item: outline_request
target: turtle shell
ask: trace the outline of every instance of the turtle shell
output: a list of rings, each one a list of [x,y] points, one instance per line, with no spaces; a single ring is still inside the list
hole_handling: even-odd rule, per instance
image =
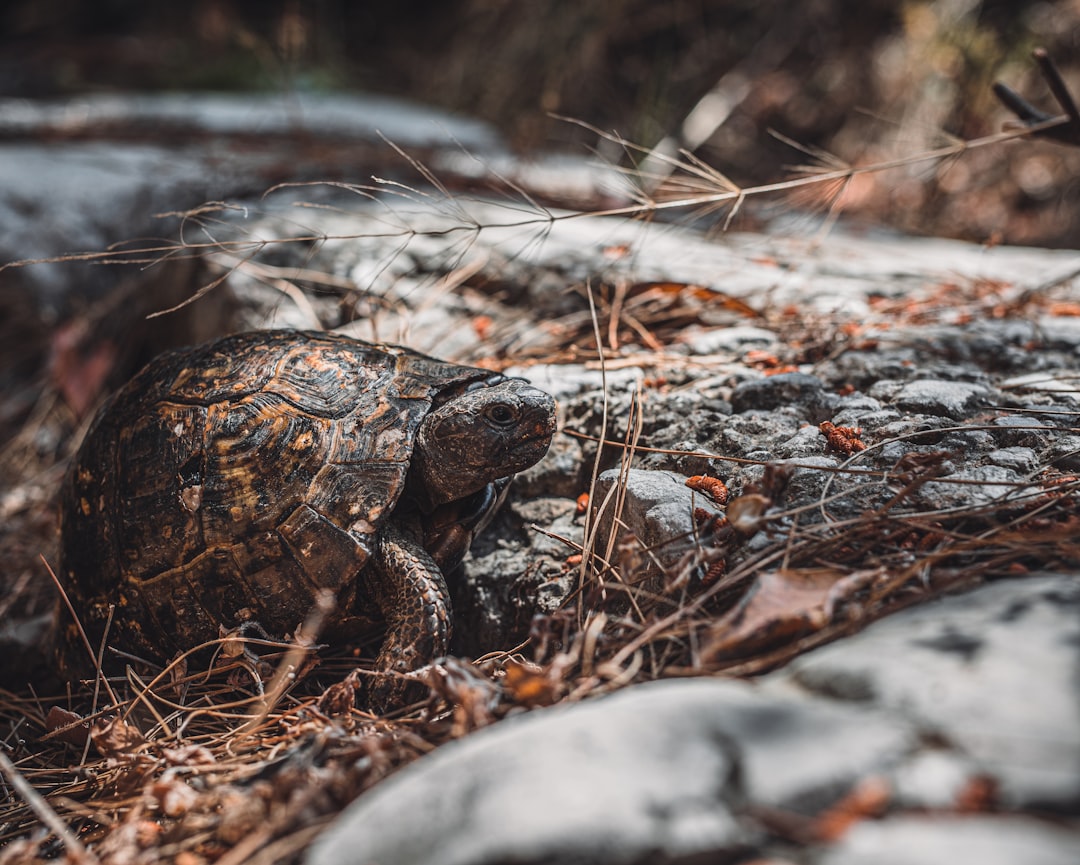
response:
[[[443,362],[399,347],[374,345],[333,333],[266,331],[235,335],[201,347],[170,352],[155,359],[109,401],[90,428],[65,482],[62,509],[62,573],[65,586],[91,639],[100,639],[111,604],[116,606],[109,642],[159,661],[252,619],[277,636],[291,633],[311,610],[321,589],[333,592],[338,601],[321,633],[354,635],[378,616],[361,591],[358,576],[370,556],[374,535],[401,498],[418,428],[435,401],[492,376],[491,371]]]

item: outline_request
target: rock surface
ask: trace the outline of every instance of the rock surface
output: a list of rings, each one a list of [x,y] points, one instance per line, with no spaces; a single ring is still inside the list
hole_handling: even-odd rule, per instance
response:
[[[599,515],[598,537],[617,543],[627,533],[632,534],[638,543],[650,552],[637,570],[642,582],[652,582],[665,573],[671,579],[677,579],[701,565],[701,557],[694,554],[700,549],[699,524],[694,517],[696,509],[715,516],[720,514],[719,508],[704,495],[686,486],[686,478],[673,472],[611,469],[599,475],[594,494],[594,505]]]
[[[934,863],[977,863],[981,865],[1074,865],[1080,858],[1080,837],[1075,832],[1023,818],[993,817],[903,817],[875,823],[863,823],[855,827],[844,841],[820,860],[820,865],[930,865]]]
[[[701,855],[729,856],[752,847],[756,831],[736,817],[752,804],[780,805],[811,799],[895,761],[912,745],[901,726],[859,710],[838,709],[823,701],[761,695],[744,683],[697,680],[652,683],[580,705],[538,711],[449,745],[404,770],[355,803],[317,843],[306,861],[311,865],[343,865],[362,861],[393,865],[571,862],[621,863],[686,861]]]
[[[755,682],[698,679],[650,683],[580,704],[535,711],[448,745],[408,767],[354,803],[318,841],[305,861],[310,865],[374,862],[391,865],[581,862],[598,863],[681,862],[779,856],[798,863],[928,865],[943,862],[1067,864],[1080,855],[1080,726],[1076,671],[1080,666],[1080,577],[1044,576],[992,585],[897,614],[848,639],[807,654],[783,670]],[[880,820],[862,820],[834,843],[796,853],[770,836],[770,814],[820,815],[862,782],[884,783],[889,801]],[[971,783],[988,782],[1000,793],[1001,816],[964,815],[958,810]],[[1031,807],[1060,815],[1055,823],[1017,815]]]
[[[1001,803],[1010,808],[1080,813],[1080,696],[1077,677],[1080,666],[1080,577],[1038,576],[991,584],[969,594],[948,597],[879,622],[859,634],[796,659],[773,678],[792,681],[811,692],[876,707],[917,727],[926,738],[938,738],[970,761],[976,771],[995,779]]]

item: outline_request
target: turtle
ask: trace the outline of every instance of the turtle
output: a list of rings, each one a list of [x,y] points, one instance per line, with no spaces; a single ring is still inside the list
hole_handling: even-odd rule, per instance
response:
[[[108,627],[108,645],[127,655],[159,664],[236,628],[256,624],[276,638],[293,634],[322,597],[334,599],[318,633],[321,642],[351,644],[381,625],[386,633],[374,667],[391,675],[412,671],[448,652],[452,621],[445,574],[455,568],[504,497],[511,477],[544,457],[556,428],[554,399],[525,380],[441,360],[398,346],[370,343],[332,332],[273,330],[241,333],[157,356],[106,402],[90,426],[65,477],[61,498],[61,580],[95,648]],[[381,703],[401,696],[401,676],[382,677]],[[66,655],[88,656],[74,625],[69,628]]]

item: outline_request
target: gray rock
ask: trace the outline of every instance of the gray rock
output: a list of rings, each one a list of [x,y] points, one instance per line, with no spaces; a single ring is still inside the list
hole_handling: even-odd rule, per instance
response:
[[[607,539],[614,535],[615,541],[627,531],[635,535],[641,547],[651,551],[650,561],[644,568],[641,579],[648,581],[663,572],[674,574],[687,565],[686,556],[697,549],[698,528],[694,520],[694,509],[701,508],[715,515],[721,512],[708,497],[687,487],[686,478],[671,472],[631,469],[625,474],[622,509],[617,512],[617,495],[611,491],[620,483],[620,470],[612,469],[600,474],[591,504],[599,513],[598,550],[603,554],[608,545]]]
[[[833,476],[830,471],[838,466],[839,462],[834,456],[813,456],[797,457],[791,460],[776,460],[778,466],[792,461],[797,467],[793,469],[784,491],[784,499],[785,503],[810,501],[818,498],[826,485]],[[845,512],[848,507],[856,506],[860,512],[863,507],[852,502],[839,501],[833,507],[835,513]],[[824,438],[818,433],[819,451],[823,449]],[[848,481],[852,481],[854,476],[849,476]]]
[[[1008,447],[991,451],[986,457],[994,465],[1020,472],[1030,472],[1036,468],[1038,460],[1036,452],[1032,448],[1020,447]]]
[[[285,93],[230,93],[84,94],[64,101],[34,102],[22,99],[0,99],[0,130],[7,134],[41,134],[48,129],[77,130],[109,125],[135,129],[196,130],[215,135],[276,135],[306,133],[376,140],[380,133],[404,147],[454,141],[473,151],[501,151],[496,134],[484,123],[395,99],[344,93],[307,93],[299,89]]]
[[[1059,434],[1053,440],[1046,455],[1047,460],[1059,467],[1071,471],[1080,470],[1080,436]]]
[[[527,369],[527,377],[535,384],[545,390],[561,403],[589,392],[602,393],[605,380],[610,391],[632,391],[637,383],[645,376],[641,368],[626,367],[609,371],[605,374],[598,370],[581,365],[565,364],[538,364]],[[511,375],[525,373],[511,369],[506,372]]]
[[[548,495],[559,495],[573,500],[586,489],[584,455],[580,440],[570,436],[556,436],[548,453],[540,462],[515,476],[514,485],[515,495],[526,498]]]
[[[917,744],[915,733],[902,718],[867,707],[839,704],[830,700],[812,699],[784,688],[737,681],[692,680],[681,685],[715,693],[717,700],[713,722],[732,743],[739,763],[742,799],[753,805],[817,813],[866,775],[887,772],[900,765]],[[671,711],[680,711],[674,689],[672,693]],[[664,683],[675,689],[681,683]],[[653,685],[637,688],[642,692]]]
[[[800,427],[799,420],[789,413],[777,411],[770,413],[762,413],[752,412],[734,415],[727,419],[712,449],[725,455],[768,460],[775,456],[772,450],[797,434]]]
[[[803,373],[785,373],[744,382],[736,387],[731,398],[732,408],[735,413],[791,408],[797,410],[799,416],[816,423],[830,419],[840,399],[837,395],[826,392],[820,378]]]
[[[959,420],[968,416],[974,411],[992,401],[990,389],[982,385],[965,382],[930,379],[919,379],[904,385],[897,393],[894,399],[895,406],[908,411],[948,417]]]
[[[713,689],[665,684],[633,690],[582,705],[538,711],[447,745],[399,772],[353,804],[315,845],[306,860],[309,865],[351,865],[370,862],[385,865],[477,865],[506,862],[525,863],[572,862],[635,863],[647,854],[662,858],[742,847],[748,837],[730,812],[738,790],[730,747],[722,734],[723,701]]]
[[[964,595],[953,596],[899,613],[850,638],[804,655],[770,679],[797,683],[811,692],[876,706],[907,720],[929,737],[942,739],[999,783],[1002,801],[1009,806],[1047,808],[1069,812],[1080,806],[1080,696],[1076,672],[1080,665],[1080,575],[1049,575],[990,584]]]
[[[513,489],[510,501],[497,516],[491,530],[482,534],[473,545],[470,557],[463,563],[459,577],[451,580],[455,622],[451,650],[455,654],[474,658],[496,650],[510,649],[526,639],[534,617],[538,614],[554,614],[577,584],[577,572],[566,566],[566,558],[580,548],[582,537],[581,518],[576,515],[576,504],[573,499],[545,497],[521,499]],[[543,527],[547,532],[538,531],[534,526]]]
[[[953,810],[969,783],[979,775],[978,767],[965,755],[941,748],[920,751],[909,759],[892,774],[894,795],[899,806],[906,808]]]
[[[881,822],[864,821],[856,825],[835,848],[829,851],[819,860],[821,865],[938,865],[945,862],[954,865],[1072,865],[1080,861],[1080,834],[1030,819],[995,816],[936,817],[922,816],[897,817]]]
[[[1014,470],[996,465],[965,467],[947,475],[940,481],[927,482],[916,494],[915,499],[924,510],[970,507],[987,504],[996,500],[1002,503],[1009,499],[1031,494],[1032,488],[1015,486],[1023,480]]]
[[[402,770],[354,803],[315,844],[306,861],[310,865],[374,862],[384,865],[586,862],[618,864],[683,860],[678,857],[732,856],[759,838],[750,821],[744,825],[738,815],[748,804],[814,807],[864,774],[886,768],[914,745],[902,724],[870,710],[792,695],[766,694],[744,682],[701,679],[652,683],[589,702],[532,712],[448,745]]]
[[[1056,398],[1075,402],[1080,400],[1080,396],[1076,391],[1076,373],[1069,370],[1063,370],[1057,375],[1053,375],[1046,372],[1032,372],[1012,377],[1001,383],[1002,388],[1013,390],[1021,390],[1029,387],[1034,393],[1053,393]]]
[[[816,425],[809,424],[800,428],[791,438],[777,446],[775,453],[780,460],[791,459],[808,459],[821,456],[826,448],[826,440]]]

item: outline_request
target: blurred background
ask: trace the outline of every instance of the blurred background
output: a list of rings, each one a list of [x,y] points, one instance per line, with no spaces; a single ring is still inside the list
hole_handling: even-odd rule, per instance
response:
[[[1046,112],[1060,113],[1030,55],[1040,45],[1057,61],[1074,94],[1080,94],[1080,0],[1021,2],[1013,0],[809,0],[797,3],[699,0],[557,0],[529,4],[511,0],[402,0],[380,4],[337,0],[193,0],[182,4],[141,0],[16,0],[0,5],[0,96],[43,99],[87,92],[164,90],[357,91],[405,97],[493,123],[518,152],[598,146],[596,134],[551,117],[552,112],[577,118],[649,147],[686,147],[743,186],[782,179],[788,166],[808,159],[769,130],[857,165],[940,147],[951,135],[969,139],[997,132],[1010,116],[993,97],[991,84],[1001,80]],[[869,176],[848,190],[845,216],[914,233],[997,243],[1074,247],[1080,234],[1080,150],[1031,139],[981,150],[958,160]]]

